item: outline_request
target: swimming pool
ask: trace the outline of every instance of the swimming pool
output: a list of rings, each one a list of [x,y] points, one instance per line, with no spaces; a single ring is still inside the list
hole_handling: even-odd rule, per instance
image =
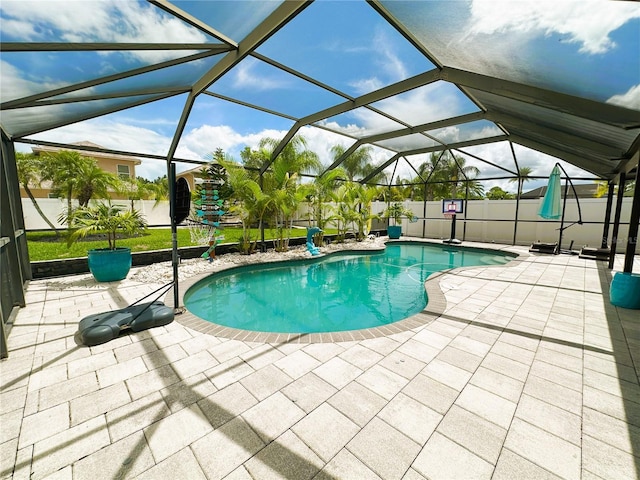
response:
[[[186,291],[183,303],[191,313],[200,318],[217,324],[238,329],[262,332],[295,333],[332,332],[378,327],[404,319],[423,310],[428,301],[424,285],[425,279],[434,272],[462,266],[504,265],[514,257],[501,252],[419,243],[389,243],[383,252],[341,253],[307,261],[255,265],[237,268],[213,274],[201,280]]]

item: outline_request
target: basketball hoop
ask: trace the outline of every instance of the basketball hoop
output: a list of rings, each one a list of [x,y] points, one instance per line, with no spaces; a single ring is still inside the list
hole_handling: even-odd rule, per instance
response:
[[[451,219],[456,215],[457,211],[457,207],[456,203],[452,202],[446,205],[446,209],[443,213],[444,217],[450,219]]]

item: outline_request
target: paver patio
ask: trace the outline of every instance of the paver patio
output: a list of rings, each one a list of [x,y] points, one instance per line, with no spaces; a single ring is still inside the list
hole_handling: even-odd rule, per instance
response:
[[[79,346],[74,341],[78,320],[89,314],[123,307],[161,286],[130,281],[96,284],[90,275],[31,281],[26,292],[28,305],[20,311],[8,339],[9,358],[0,362],[1,478],[28,479],[273,479],[518,479],[523,478],[610,479],[640,477],[640,312],[613,307],[607,296],[612,273],[603,263],[567,255],[531,255],[525,247],[490,246],[522,254],[508,265],[459,269],[432,276],[429,288],[439,288],[447,299],[443,312],[424,312],[425,323],[410,330],[358,341],[301,344],[294,340],[275,344],[242,341],[199,332],[178,323],[124,336],[94,348]],[[614,271],[622,269],[622,256],[618,257]],[[640,271],[638,258],[633,271]]]

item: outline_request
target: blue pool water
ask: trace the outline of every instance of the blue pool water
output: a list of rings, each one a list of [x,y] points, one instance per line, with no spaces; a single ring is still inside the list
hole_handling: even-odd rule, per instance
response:
[[[347,253],[330,255],[317,261],[289,262],[272,265],[253,265],[211,275],[195,284],[185,293],[184,302],[188,310],[198,317],[224,326],[260,332],[297,333],[340,331],[375,327],[402,320],[423,310],[427,303],[424,281],[434,272],[462,266],[503,265],[514,257],[493,251],[414,243],[393,243],[387,245],[383,253]]]

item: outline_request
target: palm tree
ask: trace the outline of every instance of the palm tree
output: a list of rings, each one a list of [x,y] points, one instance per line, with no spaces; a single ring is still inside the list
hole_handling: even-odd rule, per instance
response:
[[[373,185],[379,185],[388,183],[388,176],[384,171],[380,171],[371,178],[366,184]],[[364,165],[362,174],[363,178],[366,177],[374,171],[377,167],[370,163]]]
[[[315,178],[314,182],[307,187],[307,199],[310,207],[309,218],[314,220],[315,225],[322,230],[315,237],[318,246],[323,245],[323,233],[330,216],[330,209],[326,207],[327,203],[331,198],[331,194],[346,178],[346,173],[341,166]]]
[[[370,165],[372,148],[368,146],[364,146],[359,148],[354,152],[344,159],[340,165],[344,170],[349,181],[353,181],[356,177],[365,175],[367,166]],[[340,144],[338,144],[331,147],[331,151],[334,162],[344,154],[346,150],[344,146]]]
[[[446,198],[458,198],[458,189],[466,183],[468,184],[470,190],[476,194],[482,193],[483,187],[475,179],[479,173],[479,169],[471,165],[466,165],[466,158],[452,155],[448,150],[441,155],[439,152],[433,152],[427,162],[423,162],[418,168],[420,175],[424,180],[428,180],[427,200],[432,200]]]
[[[61,150],[57,152],[45,155],[42,160],[42,175],[41,180],[51,182],[52,193],[57,196],[67,200],[67,212],[65,217],[69,228],[72,227],[70,223],[72,216],[72,203],[73,193],[76,188],[78,180],[78,173],[80,169],[80,164],[88,160],[76,151]]]
[[[52,193],[67,200],[67,212],[64,216],[69,222],[72,217],[72,199],[77,198],[81,206],[86,206],[91,198],[96,194],[104,198],[109,198],[108,190],[119,184],[119,178],[98,168],[95,160],[91,158],[82,156],[78,151],[61,150],[47,155],[42,159],[41,181],[51,181]]]
[[[451,185],[451,198],[458,198],[458,187],[467,182],[474,180],[480,172],[476,166],[466,165],[466,159],[463,157],[452,155],[450,159],[448,159],[447,167],[450,177],[454,181]],[[477,188],[477,181],[473,188]]]
[[[428,160],[424,162],[418,167],[418,171],[423,180],[427,182],[427,189],[426,200],[432,201],[433,200],[448,197],[448,184],[442,182],[449,179],[447,171],[448,165],[446,153],[441,156],[439,152],[432,152]]]
[[[87,158],[88,161],[80,162],[78,165],[76,184],[73,191],[79,203],[80,207],[88,206],[90,200],[95,196],[102,198],[108,198],[110,190],[116,190],[121,187],[122,183],[121,179],[115,174],[102,170],[97,164],[95,160]]]
[[[521,196],[524,183],[531,180],[530,176],[532,172],[532,168],[525,166],[518,168],[518,176],[513,178],[509,179],[509,183],[518,183],[517,197]]]
[[[331,199],[336,205],[334,214],[331,218],[335,223],[338,232],[335,240],[339,242],[344,242],[349,225],[357,220],[357,212],[356,208],[357,202],[354,197],[353,191],[355,186],[354,182],[346,182],[331,192]]]
[[[277,233],[276,249],[280,251],[287,251],[294,215],[300,203],[306,197],[306,190],[300,189],[300,173],[316,171],[321,167],[317,154],[307,149],[305,138],[296,135],[282,150],[274,160],[270,168],[263,177],[262,192],[270,197],[270,210],[272,221]],[[279,143],[278,139],[264,138],[259,144],[263,154],[268,153],[271,159],[271,153]]]
[[[226,170],[228,183],[230,188],[232,203],[230,209],[233,213],[237,215],[241,222],[243,231],[239,246],[241,253],[248,254],[253,253],[256,249],[258,238],[252,236],[251,227],[257,223],[258,229],[262,230],[263,220],[266,212],[270,205],[271,199],[263,193],[259,185],[251,178],[250,174],[246,169],[234,162],[225,160],[221,160],[221,164]]]
[[[139,200],[147,200],[155,197],[156,191],[155,185],[146,179],[139,177],[132,178],[128,177],[121,180],[122,184],[118,187],[118,191],[126,195],[130,202],[130,210],[134,210],[134,201]],[[156,198],[156,205],[159,200]]]
[[[169,190],[168,179],[166,175],[165,176],[156,178],[151,184],[149,188],[154,199],[156,200],[156,204],[162,200],[169,200]]]
[[[48,218],[41,209],[35,198],[30,188],[33,184],[40,185],[41,181],[41,165],[38,159],[35,155],[18,152],[16,154],[16,162],[18,178],[20,183],[33,204],[38,213],[54,232],[57,238],[60,235],[55,226]]]
[[[60,219],[76,228],[72,232],[68,237],[67,241],[69,246],[79,239],[91,234],[100,233],[106,233],[107,237],[109,250],[116,250],[117,233],[133,235],[140,233],[146,229],[147,223],[143,216],[137,211],[124,211],[124,207],[107,203],[100,203],[92,207],[83,206],[73,211],[70,218],[64,218],[63,214]]]
[[[380,217],[372,212],[372,202],[380,195],[378,187],[368,186],[360,184],[356,184],[355,191],[358,203],[358,214],[356,218],[356,223],[358,228],[357,233],[357,240],[360,241],[371,231],[371,220]]]

